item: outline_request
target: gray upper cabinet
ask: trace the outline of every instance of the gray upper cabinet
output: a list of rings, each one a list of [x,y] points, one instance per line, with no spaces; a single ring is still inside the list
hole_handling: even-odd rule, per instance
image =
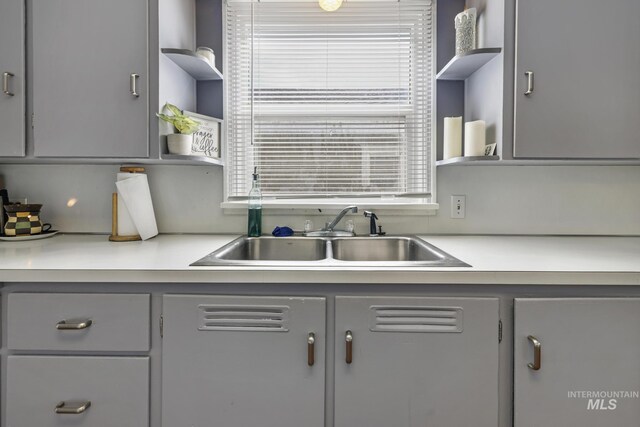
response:
[[[0,156],[25,156],[25,70],[24,47],[25,38],[24,33],[24,1],[0,1],[0,122]]]
[[[523,158],[629,159],[640,158],[640,54],[638,44],[640,40],[640,0],[518,0],[517,5],[517,26],[514,157]],[[532,89],[526,72],[531,72]]]
[[[228,427],[324,427],[325,377],[325,299],[309,297],[279,297],[193,296],[168,295],[163,297],[162,426],[209,427],[213,425]]]
[[[148,8],[147,0],[83,0],[31,0],[30,21],[33,75],[34,153],[35,157],[87,157],[126,158],[147,157],[149,152],[148,127]]]
[[[496,298],[347,297],[336,297],[335,345],[335,427],[452,427],[495,427],[498,423],[498,340],[499,306]]]
[[[640,333],[640,298],[610,298],[574,299],[559,298],[555,299],[515,299],[514,368],[514,427],[560,426],[573,427],[638,427],[640,418]]]

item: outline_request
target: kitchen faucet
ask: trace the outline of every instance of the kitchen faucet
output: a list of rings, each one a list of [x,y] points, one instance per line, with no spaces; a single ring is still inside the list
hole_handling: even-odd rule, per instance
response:
[[[339,223],[346,214],[350,212],[355,213],[359,212],[358,211],[358,207],[356,206],[348,206],[343,209],[336,217],[336,218],[327,225],[326,226],[323,230],[326,231],[334,231],[335,226]]]
[[[335,218],[323,228],[320,230],[305,232],[304,235],[310,237],[326,237],[331,236],[336,237],[340,237],[354,236],[354,233],[351,231],[339,230],[335,230],[335,228],[345,215],[350,212],[354,213],[358,213],[358,207],[354,205],[348,206],[341,210]]]

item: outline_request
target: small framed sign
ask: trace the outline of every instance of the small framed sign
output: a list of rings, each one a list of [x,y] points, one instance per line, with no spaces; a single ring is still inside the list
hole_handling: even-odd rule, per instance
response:
[[[199,128],[193,135],[192,155],[212,157],[213,158],[221,158],[221,149],[220,145],[221,141],[221,126],[222,120],[195,113],[187,111],[183,111],[184,114],[192,118],[200,123]]]
[[[491,144],[487,144],[485,147],[485,151],[484,155],[486,156],[490,156],[494,155],[495,150],[497,145],[497,143],[493,143]]]

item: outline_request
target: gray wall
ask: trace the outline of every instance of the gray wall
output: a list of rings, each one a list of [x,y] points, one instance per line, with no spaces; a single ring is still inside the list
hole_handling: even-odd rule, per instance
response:
[[[380,222],[389,233],[551,234],[640,235],[640,166],[468,166],[464,167],[438,167],[437,172],[439,210],[436,216],[410,216],[379,212]],[[0,165],[0,174],[4,175],[6,184],[13,196],[27,196],[31,202],[44,203],[43,218],[59,229],[70,232],[110,232],[110,194],[115,190],[114,179],[119,166],[111,165]],[[226,215],[220,207],[223,198],[222,169],[214,166],[147,166],[160,232],[213,233],[246,233],[246,210]],[[317,227],[330,217],[326,214],[293,212],[275,215],[266,211],[263,228],[267,233],[276,225],[289,225],[296,229],[301,229],[305,218],[311,218]],[[467,195],[466,219],[449,219],[450,195]],[[357,232],[366,233],[368,224],[359,214],[355,219]],[[72,207],[67,207],[67,201],[75,197],[78,202]]]

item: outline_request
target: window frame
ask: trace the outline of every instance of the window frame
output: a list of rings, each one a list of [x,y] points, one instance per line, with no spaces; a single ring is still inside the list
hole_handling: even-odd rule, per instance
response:
[[[329,211],[338,210],[347,205],[353,204],[365,209],[376,209],[399,215],[435,215],[440,207],[437,201],[437,101],[437,36],[438,32],[437,23],[437,16],[438,0],[432,0],[432,28],[434,36],[432,41],[431,82],[432,96],[430,100],[431,113],[431,119],[428,123],[431,129],[430,152],[430,195],[415,195],[371,197],[313,197],[287,198],[263,197],[262,208],[268,210],[270,214],[290,215],[292,210],[307,210],[306,215],[324,215],[323,208]],[[225,214],[243,214],[247,207],[247,200],[230,200],[227,183],[229,178],[229,167],[223,167],[223,201],[220,205]],[[223,64],[228,64],[227,39],[227,16],[226,9],[228,1],[223,0],[222,21],[223,27],[222,34]],[[221,133],[223,138],[222,151],[223,158],[227,159],[227,121],[224,119]],[[223,112],[228,112],[228,87],[226,79],[223,79]],[[248,0],[253,3],[259,0]],[[227,71],[223,68],[223,75]]]

